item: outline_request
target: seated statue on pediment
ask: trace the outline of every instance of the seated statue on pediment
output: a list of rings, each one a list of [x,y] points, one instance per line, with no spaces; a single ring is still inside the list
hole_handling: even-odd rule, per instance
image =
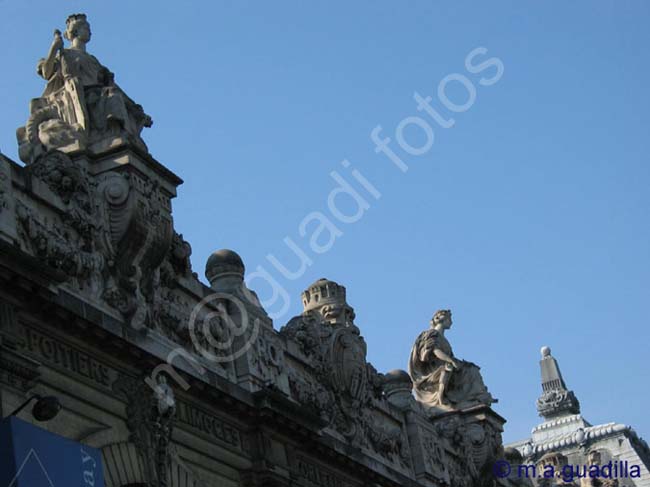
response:
[[[464,409],[480,405],[489,405],[495,401],[490,394],[483,382],[479,367],[473,363],[458,359],[454,357],[451,346],[445,336],[445,331],[452,326],[451,311],[447,310],[439,310],[434,315],[430,323],[430,329],[421,333],[418,337],[412,349],[409,364],[409,373],[413,381],[415,396],[420,403],[434,412],[439,411]]]
[[[47,55],[37,64],[37,73],[47,81],[46,87],[41,97],[32,100],[30,107],[30,116],[26,125],[17,130],[20,158],[27,163],[33,162],[39,155],[52,149],[65,150],[81,150],[97,142],[120,138],[146,151],[146,146],[139,135],[144,127],[150,127],[153,120],[115,83],[113,74],[85,49],[91,37],[90,26],[84,14],[75,14],[68,17],[64,35],[57,29]],[[64,37],[71,42],[70,48],[64,47]]]

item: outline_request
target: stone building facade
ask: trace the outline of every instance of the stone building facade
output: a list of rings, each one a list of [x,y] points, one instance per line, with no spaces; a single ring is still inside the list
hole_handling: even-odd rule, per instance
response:
[[[38,73],[47,81],[43,96],[31,100],[27,123],[16,131],[22,164],[0,155],[0,404],[4,416],[32,394],[56,395],[64,408],[44,428],[102,451],[107,487],[290,486],[346,487],[367,486],[495,486],[492,463],[502,456],[501,433],[504,420],[489,407],[494,400],[481,381],[478,366],[455,358],[443,332],[451,326],[451,313],[443,310],[416,342],[412,356],[414,380],[403,369],[381,374],[366,359],[366,345],[343,286],[329,280],[318,280],[303,293],[304,312],[277,329],[244,281],[244,263],[234,251],[218,250],[207,261],[205,271],[210,287],[200,282],[190,263],[191,247],[174,228],[171,203],[182,180],[153,157],[140,136],[143,128],[151,125],[151,118],[115,82],[113,74],[85,49],[91,35],[85,14],[69,16],[64,36],[57,30],[46,57],[38,63]],[[34,422],[27,410],[20,417]]]
[[[650,486],[650,450],[647,443],[639,437],[632,427],[615,422],[593,425],[584,419],[580,413],[580,404],[573,391],[568,389],[562,375],[557,361],[551,354],[550,348],[545,346],[541,350],[542,357],[540,362],[542,389],[542,394],[537,401],[537,410],[544,419],[542,423],[533,428],[530,438],[507,445],[507,449],[515,449],[521,454],[520,461],[526,465],[535,465],[537,469],[537,477],[541,477],[545,466],[551,464],[558,473],[563,468],[573,468],[575,475],[572,483],[559,478],[553,479],[535,478],[535,484],[539,486],[556,485],[605,486],[632,487]],[[610,478],[600,475],[592,479],[578,476],[582,467],[586,466],[585,472],[589,473],[589,467],[596,465],[601,467],[611,465],[612,473]],[[638,476],[633,468],[638,466]],[[609,470],[603,473],[609,476]]]

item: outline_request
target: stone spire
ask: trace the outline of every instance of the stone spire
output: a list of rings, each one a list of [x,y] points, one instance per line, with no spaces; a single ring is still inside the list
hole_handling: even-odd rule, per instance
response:
[[[580,409],[579,402],[573,392],[567,389],[566,385],[562,377],[559,366],[555,358],[551,356],[551,350],[547,345],[541,348],[542,358],[540,362],[542,388],[543,392],[537,401],[537,409],[540,415],[546,419],[573,414],[580,414]]]

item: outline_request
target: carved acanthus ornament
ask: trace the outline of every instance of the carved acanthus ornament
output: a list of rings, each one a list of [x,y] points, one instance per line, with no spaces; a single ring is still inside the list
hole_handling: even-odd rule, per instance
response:
[[[189,255],[192,249],[173,230],[168,198],[161,192],[157,183],[132,173],[107,172],[94,179],[89,178],[81,165],[72,162],[66,154],[52,150],[28,167],[31,175],[45,183],[52,192],[60,198],[62,211],[48,222],[39,217],[25,204],[17,202],[16,215],[22,240],[35,256],[39,257],[49,266],[62,271],[68,278],[74,278],[77,287],[94,289],[92,295],[121,312],[132,328],[139,329],[179,327],[183,311],[181,302],[171,293],[177,276],[190,274]]]
[[[130,440],[136,447],[145,465],[150,485],[157,487],[165,487],[169,485],[168,476],[168,469],[171,462],[170,455],[171,436],[176,418],[176,402],[172,388],[168,384],[164,375],[159,375],[156,388],[151,388],[145,381],[123,376],[118,379],[113,386],[114,392],[123,398],[127,400],[126,412],[127,426],[130,432]]]
[[[19,200],[16,203],[16,217],[19,224],[18,233],[28,249],[50,267],[60,271],[65,275],[75,280],[78,287],[84,288],[97,275],[102,264],[100,256],[84,249],[89,248],[89,242],[70,225],[51,223],[37,216],[35,212]]]

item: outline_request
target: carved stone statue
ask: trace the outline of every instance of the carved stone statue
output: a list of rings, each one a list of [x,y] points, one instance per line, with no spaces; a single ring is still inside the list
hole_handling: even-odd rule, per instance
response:
[[[495,401],[486,388],[481,377],[478,366],[470,362],[455,359],[451,347],[444,334],[452,325],[451,310],[439,310],[434,314],[430,324],[430,329],[421,333],[414,344],[409,361],[409,372],[413,381],[416,398],[425,406],[441,410],[462,409],[482,404],[489,405]]]
[[[37,73],[48,82],[41,98],[33,99],[30,105],[30,117],[26,125],[17,130],[20,158],[27,163],[33,162],[40,154],[53,149],[64,150],[67,146],[74,150],[83,149],[96,142],[117,137],[121,137],[146,151],[146,147],[140,136],[142,128],[151,126],[152,120],[141,107],[128,97],[114,81],[114,75],[93,56],[86,51],[86,45],[91,39],[90,26],[84,14],[73,14],[68,17],[64,37],[71,42],[70,47],[65,48],[60,30],[54,30],[54,38],[46,57],[37,64]]]

